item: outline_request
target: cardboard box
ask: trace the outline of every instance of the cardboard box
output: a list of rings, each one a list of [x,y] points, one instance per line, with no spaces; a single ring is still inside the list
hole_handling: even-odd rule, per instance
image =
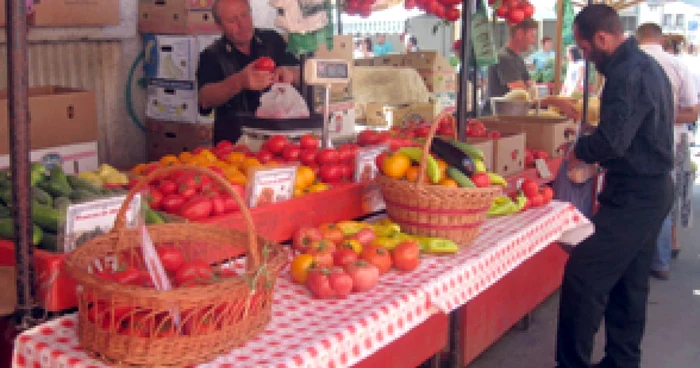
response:
[[[471,137],[467,137],[466,142],[472,146],[482,151],[484,155],[483,161],[488,171],[494,171],[494,154],[495,152],[494,147],[494,143],[493,139],[487,138]]]
[[[75,89],[52,86],[29,88],[30,139],[32,150],[60,146],[81,142],[98,141],[98,128],[95,96],[93,92]],[[0,132],[0,154],[9,154],[9,119],[7,105],[7,91],[3,89],[0,93]]]
[[[405,60],[405,66],[415,68],[423,79],[429,91],[434,93],[453,92],[457,92],[457,74],[454,68],[445,57],[435,51],[421,51],[419,52],[411,52],[406,55]]]
[[[374,59],[372,58],[363,58],[359,59],[355,59],[354,62],[355,66],[359,66],[363,67],[370,66],[374,66]]]
[[[367,125],[376,126],[397,126],[401,127],[410,126],[426,122],[431,122],[437,114],[435,101],[427,103],[420,102],[400,105],[388,105],[373,103],[368,103],[366,106],[365,117]]]
[[[505,133],[498,139],[494,141],[493,172],[503,176],[510,176],[522,172],[524,169],[525,147],[526,136],[522,133]]]
[[[489,130],[497,130],[503,133],[525,133],[527,137],[526,147],[533,150],[541,150],[546,152],[552,157],[560,156],[563,152],[560,148],[564,145],[575,140],[576,123],[569,119],[553,117],[517,116],[499,116],[495,117],[487,117],[479,118]]]
[[[355,134],[356,117],[354,102],[353,100],[331,104],[329,106],[329,124],[330,138],[332,139],[350,136]],[[323,114],[323,106],[318,106],[316,110],[318,114]]]
[[[28,24],[37,27],[95,27],[113,25],[120,25],[121,11],[120,0],[61,0],[39,1],[35,0],[33,6],[34,10],[27,18]],[[0,0],[0,27],[6,26],[6,12],[7,0]]]
[[[145,78],[154,78],[189,81],[195,81],[200,52],[216,41],[221,36],[215,35],[205,35],[193,36],[185,35],[181,36],[145,34],[143,39],[145,56],[144,65]]]
[[[147,96],[146,116],[153,119],[186,122],[193,122],[198,120],[199,114],[199,110],[197,100],[197,93],[194,81],[179,81],[159,79],[152,79],[148,81]]]
[[[353,37],[348,35],[335,35],[333,38],[333,46],[332,50],[328,50],[325,44],[321,45],[315,53],[313,58],[326,59],[330,59],[353,60],[353,54],[354,48]]]
[[[98,167],[98,146],[96,141],[66,145],[32,150],[30,154],[30,160],[33,162],[40,162],[51,165],[57,163],[61,165],[66,173],[71,174],[76,174],[83,171],[95,171]],[[0,157],[0,169],[4,169],[10,166],[10,159],[9,154],[2,154]]]
[[[331,85],[330,102],[335,103],[345,102],[351,100],[352,100],[352,89],[351,82],[347,84],[337,84]],[[313,86],[314,96],[314,102],[315,106],[322,106],[325,102],[325,86]]]
[[[158,160],[162,157],[168,154],[178,154],[184,151],[191,151],[198,147],[211,147],[213,139],[213,123],[201,123],[155,120],[146,118],[147,133],[146,138],[146,148],[148,161]]]
[[[374,66],[404,67],[406,63],[406,54],[389,54],[391,55],[386,55],[379,57],[374,57]]]
[[[138,26],[138,30],[142,33],[169,34],[222,34],[214,21],[211,8],[214,0],[139,0],[138,15],[139,15]]]

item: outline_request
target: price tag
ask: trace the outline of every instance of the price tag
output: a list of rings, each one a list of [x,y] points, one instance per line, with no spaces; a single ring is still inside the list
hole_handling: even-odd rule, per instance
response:
[[[516,180],[516,189],[521,191],[522,185],[525,180],[524,178],[520,178]]]
[[[271,168],[254,168],[249,171],[247,190],[248,204],[250,208],[258,207],[267,204],[280,202],[288,200],[293,197],[297,166],[282,166]]]
[[[546,162],[544,159],[535,159],[535,166],[539,176],[542,178],[547,179],[551,177],[552,175]]]
[[[141,247],[145,265],[156,290],[172,290],[172,285],[159,257],[145,225],[141,224],[140,228],[142,236],[142,242]],[[181,323],[179,311],[176,307],[170,310],[170,312],[173,317],[173,321],[176,327]]]
[[[374,184],[368,186],[366,190],[363,194],[362,201],[363,210],[368,213],[382,211],[386,209],[386,205],[378,185]]]
[[[379,146],[373,146],[360,148],[357,155],[354,176],[354,182],[361,182],[373,180],[376,176],[378,172],[376,165],[376,157],[388,149],[388,147],[384,145]]]
[[[95,237],[106,233],[112,229],[119,209],[126,198],[126,195],[121,195],[70,205],[66,211],[66,218],[63,230],[63,252],[69,252],[73,250],[81,244]],[[136,225],[141,208],[141,195],[137,193],[134,197],[126,213],[126,222],[128,227],[132,227]]]

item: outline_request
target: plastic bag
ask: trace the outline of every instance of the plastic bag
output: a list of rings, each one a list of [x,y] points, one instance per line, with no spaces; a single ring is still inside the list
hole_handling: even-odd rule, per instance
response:
[[[581,183],[573,182],[570,178],[569,173],[568,160],[564,159],[560,167],[555,179],[551,185],[555,193],[554,198],[563,201],[570,202],[583,214],[590,219],[593,211],[593,191],[595,180],[591,176]]]
[[[261,118],[283,119],[288,118],[302,118],[309,117],[309,109],[304,99],[292,85],[283,83],[273,84],[270,90],[262,95],[260,101],[260,105],[256,111],[256,117]]]

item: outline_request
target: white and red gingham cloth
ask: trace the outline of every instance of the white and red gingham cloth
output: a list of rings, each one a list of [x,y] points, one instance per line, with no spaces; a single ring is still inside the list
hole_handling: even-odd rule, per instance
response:
[[[589,223],[574,207],[567,203],[554,202],[545,207],[529,210],[521,214],[488,220],[474,244],[455,255],[424,257],[418,269],[409,273],[390,272],[382,277],[378,286],[369,292],[354,294],[343,300],[314,300],[303,286],[292,283],[286,271],[278,279],[274,296],[272,321],[264,332],[241,347],[200,367],[277,367],[281,368],[322,367],[346,367],[355,364],[398,338],[436,313],[454,310],[476,296],[531,256],[558,239],[564,232]],[[77,320],[76,315],[70,315],[46,323],[23,333],[16,340],[13,362],[16,367],[79,367],[83,368],[105,366],[102,362],[90,358],[80,347],[75,331]]]

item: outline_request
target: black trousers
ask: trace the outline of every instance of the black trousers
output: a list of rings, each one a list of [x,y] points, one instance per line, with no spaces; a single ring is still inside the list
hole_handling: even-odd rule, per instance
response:
[[[661,225],[672,205],[673,185],[670,175],[654,177],[629,177],[607,174],[605,181],[605,187],[599,197],[600,209],[592,218],[596,233],[574,248],[566,265],[561,292],[556,353],[557,366],[564,368],[589,368],[590,362],[594,338],[604,315],[606,331],[606,339],[604,367],[639,367],[641,359],[640,347],[645,325],[651,263]]]

